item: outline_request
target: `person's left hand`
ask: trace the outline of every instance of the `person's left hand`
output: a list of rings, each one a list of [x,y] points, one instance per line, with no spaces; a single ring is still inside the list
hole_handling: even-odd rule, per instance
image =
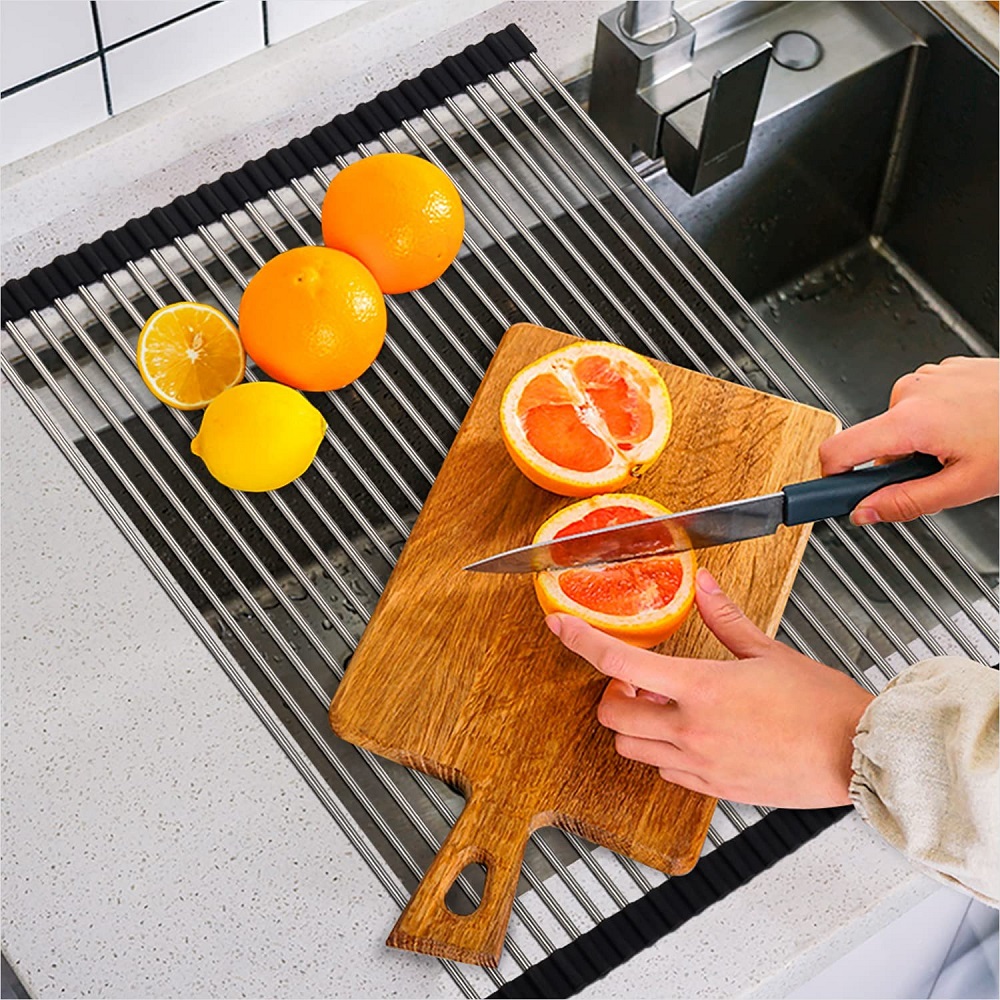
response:
[[[873,696],[843,673],[812,660],[762,633],[720,589],[712,576],[703,568],[697,575],[697,606],[707,627],[737,658],[732,660],[703,660],[667,656],[629,646],[566,614],[551,614],[545,622],[566,646],[611,678],[598,709],[598,722],[615,732],[616,750],[624,756],[654,766],[664,779],[698,792],[734,801],[775,807],[814,808],[849,804],[848,787],[851,777],[852,741],[858,722]]]

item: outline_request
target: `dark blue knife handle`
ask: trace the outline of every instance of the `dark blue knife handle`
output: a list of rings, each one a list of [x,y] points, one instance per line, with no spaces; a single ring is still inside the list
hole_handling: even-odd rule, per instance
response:
[[[906,459],[787,486],[782,491],[784,498],[784,524],[791,526],[849,514],[863,499],[882,487],[928,476],[940,471],[943,467],[936,457],[924,454],[916,453]]]

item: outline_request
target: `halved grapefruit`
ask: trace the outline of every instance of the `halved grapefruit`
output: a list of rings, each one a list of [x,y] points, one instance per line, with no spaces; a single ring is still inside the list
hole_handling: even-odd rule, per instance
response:
[[[621,562],[546,571],[535,575],[534,582],[537,597],[545,613],[562,612],[579,617],[598,629],[634,645],[649,648],[660,643],[677,631],[690,613],[694,602],[696,563],[693,551],[687,550],[676,554],[635,558]],[[535,543],[570,537],[584,532],[670,513],[665,507],[645,497],[622,493],[596,496],[575,503],[559,511],[543,523],[533,539]]]
[[[624,347],[610,343],[581,341],[541,357],[514,376],[502,397],[500,418],[502,438],[515,465],[536,485],[563,496],[584,497],[619,489],[633,482],[662,452],[672,429],[672,408],[670,396],[663,379],[649,361]]]

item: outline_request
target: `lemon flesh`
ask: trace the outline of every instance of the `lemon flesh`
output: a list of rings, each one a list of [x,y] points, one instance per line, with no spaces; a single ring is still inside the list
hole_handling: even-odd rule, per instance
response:
[[[326,422],[321,413],[298,391],[277,383],[267,382],[247,382],[225,390],[212,401],[204,412],[200,430],[190,445],[192,452],[203,460],[209,471],[219,482],[233,489],[250,492],[260,492],[281,488],[303,474],[312,462],[326,431]]]

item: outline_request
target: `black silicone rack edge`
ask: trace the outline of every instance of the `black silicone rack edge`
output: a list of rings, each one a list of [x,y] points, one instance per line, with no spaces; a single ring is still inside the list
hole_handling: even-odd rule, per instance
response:
[[[794,810],[776,809],[699,860],[695,868],[686,875],[671,878],[500,987],[491,998],[567,998],[584,989],[740,887],[852,811],[850,806],[815,810]],[[739,948],[742,942],[734,941],[733,946]]]
[[[64,297],[160,247],[218,220],[223,213],[230,213],[321,166],[413,118],[536,52],[535,46],[514,23],[427,70],[324,124],[281,148],[274,149],[186,195],[129,222],[21,277],[7,281],[0,291],[0,323],[16,321]]]

